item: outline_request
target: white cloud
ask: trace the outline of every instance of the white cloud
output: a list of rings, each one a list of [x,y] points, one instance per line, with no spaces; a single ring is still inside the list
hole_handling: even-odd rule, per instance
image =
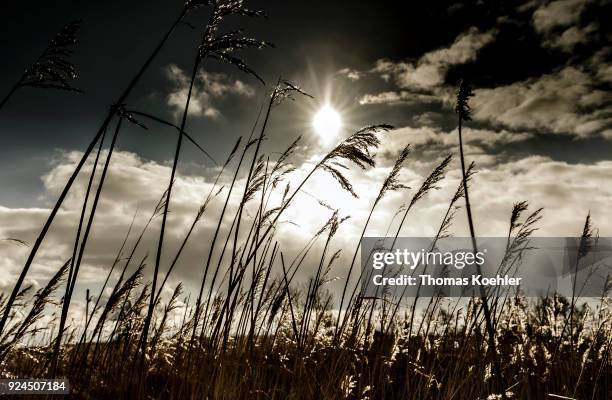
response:
[[[576,66],[568,66],[550,74],[495,88],[477,90],[472,105],[474,118],[515,129],[535,129],[555,133],[568,133],[583,137],[591,136],[599,133],[612,123],[612,94],[596,88],[598,83],[590,72]]]
[[[452,96],[451,92],[444,86],[446,75],[452,66],[464,64],[475,60],[481,48],[494,41],[497,31],[493,29],[486,32],[482,32],[473,27],[457,37],[454,42],[447,47],[442,48],[426,53],[415,61],[406,61],[398,62],[387,59],[378,60],[370,72],[379,76],[386,81],[393,83],[399,90],[365,94],[359,100],[360,105],[383,104],[405,104],[449,102]]]
[[[502,147],[506,144],[528,139],[528,133],[466,129],[465,134],[468,161],[477,160],[479,172],[474,179],[471,192],[478,233],[482,235],[502,235],[506,232],[509,214],[514,202],[528,199],[535,207],[547,207],[540,235],[579,235],[584,216],[590,209],[602,235],[612,235],[611,185],[602,185],[612,174],[612,162],[604,161],[593,164],[571,164],[535,156],[507,161],[486,154],[483,150],[490,146]],[[334,276],[345,276],[347,265],[370,207],[399,149],[410,142],[415,148],[401,173],[401,181],[414,189],[403,192],[394,192],[385,197],[375,213],[367,234],[380,235],[386,232],[399,205],[408,202],[425,177],[444,156],[457,151],[457,134],[441,132],[428,128],[402,128],[384,136],[377,167],[366,171],[352,170],[346,172],[361,198],[355,199],[340,189],[337,183],[325,172],[316,173],[281,219],[276,236],[280,247],[287,257],[295,254],[329,217],[331,211],[319,205],[313,196],[334,207],[339,207],[342,216],[352,216],[341,227],[333,243],[334,249],[343,248],[343,256],[333,272]],[[118,150],[114,155],[86,253],[75,298],[80,311],[84,288],[96,290],[105,276],[137,209],[133,232],[139,232],[165,188],[170,171],[169,166],[143,159],[131,153]],[[89,162],[59,214],[26,280],[42,285],[70,255],[87,174],[92,168]],[[165,271],[196,211],[211,188],[211,170],[199,176],[178,176],[172,198],[162,267]],[[169,287],[182,280],[188,290],[197,290],[201,278],[202,266],[226,194],[225,190],[210,206],[204,218],[199,224],[178,265]],[[409,216],[402,235],[433,235],[460,180],[458,162],[455,158],[446,180],[419,203]],[[33,241],[49,211],[41,208],[9,208],[0,206],[0,238],[10,237]],[[0,266],[4,272],[0,285],[5,290],[11,286],[28,252],[28,248],[0,240]],[[43,178],[45,193],[54,200],[81,154],[73,152],[58,158],[50,171]],[[157,219],[146,234],[136,258],[149,254],[145,276],[150,279],[159,226]],[[239,178],[222,225],[222,239],[226,235],[236,209],[244,178]],[[321,155],[317,155],[298,166],[288,179],[296,180],[305,175]],[[308,258],[300,277],[310,276],[320,254],[315,249],[312,260]],[[457,236],[467,235],[463,214],[459,213],[454,230]],[[254,204],[250,204],[246,214],[255,215]],[[230,176],[225,176],[220,183],[227,188]],[[270,208],[278,199],[279,195],[270,199]],[[135,240],[133,235],[127,247]]]
[[[544,5],[536,10],[533,15],[533,24],[536,31],[546,34],[559,27],[566,27],[574,24],[579,21],[580,15],[586,4],[586,0],[557,0]]]
[[[354,69],[348,68],[344,68],[340,70],[339,69],[338,74],[343,76],[352,81],[357,81],[361,79],[362,77],[362,72],[359,71]]]
[[[426,148],[432,146],[439,146],[450,149],[457,148],[458,144],[458,138],[456,130],[449,132],[444,132],[431,127],[424,127],[416,128],[404,127],[396,130],[391,136],[404,139],[414,146],[422,146]],[[484,129],[475,129],[466,127],[463,131],[464,133],[464,144],[469,145],[476,145],[480,147],[491,147],[502,146],[527,140],[533,137],[532,133],[524,132],[496,131]],[[393,140],[392,142],[383,144],[384,147],[398,145]]]
[[[531,134],[505,131],[497,132],[488,130],[466,129],[463,134],[467,162],[475,161],[477,172],[471,186],[470,196],[476,220],[477,233],[482,236],[500,236],[507,228],[509,213],[513,203],[526,200],[534,207],[545,207],[545,216],[538,232],[538,236],[579,236],[587,212],[591,212],[602,237],[612,234],[612,210],[606,203],[612,201],[612,188],[601,184],[608,181],[608,174],[612,173],[612,161],[602,161],[590,164],[584,163],[572,164],[542,156],[519,157],[515,154],[507,154],[503,157],[490,155],[487,149],[491,147],[503,150],[505,145],[530,139]],[[409,143],[415,147],[413,155],[408,159],[407,168],[415,173],[407,174],[407,185],[418,188],[420,181],[442,157],[452,153],[455,157],[446,181],[441,185],[441,189],[432,193],[427,201],[420,204],[418,211],[414,213],[415,223],[406,230],[405,235],[424,235],[423,230],[434,228],[440,213],[460,179],[458,163],[458,139],[456,131],[447,133],[427,128],[402,128],[389,134],[389,139],[382,144],[385,155]],[[457,236],[468,235],[464,214],[460,212],[454,230]],[[390,204],[388,210],[395,210]]]
[[[442,85],[447,72],[452,66],[463,64],[475,60],[480,49],[494,40],[496,31],[492,30],[485,32],[481,32],[476,28],[472,27],[466,32],[458,36],[450,46],[426,53],[415,62],[395,62],[385,59],[377,61],[373,71],[388,80],[392,80],[399,88],[416,90],[431,89]]]
[[[435,103],[443,101],[437,96],[433,95],[409,92],[410,91],[388,91],[375,94],[364,94],[359,100],[360,105],[385,104],[389,104],[424,103]]]
[[[597,78],[605,82],[612,83],[612,64],[608,64],[610,65],[603,65],[597,72]]]
[[[561,49],[567,52],[571,52],[576,45],[587,43],[592,35],[600,28],[596,23],[591,23],[585,26],[581,26],[581,15],[587,5],[587,1],[583,0],[557,0],[541,6],[533,14],[532,21],[534,28],[542,37],[542,46]]]
[[[597,25],[593,23],[585,27],[581,27],[573,26],[567,29],[560,35],[552,35],[547,39],[545,40],[544,45],[551,47],[563,48],[566,51],[571,52],[576,45],[580,44],[587,43],[590,35],[597,31]]]
[[[209,73],[200,69],[192,94],[192,98],[190,102],[189,115],[196,116],[201,116],[214,119],[221,117],[221,113],[215,104],[215,101],[230,96],[253,97],[255,93],[254,89],[249,85],[240,80],[235,80],[222,73]],[[175,115],[182,115],[187,97],[189,88],[189,78],[184,71],[174,64],[170,64],[166,69],[166,76],[174,85],[173,91],[167,96],[167,104],[174,109]]]

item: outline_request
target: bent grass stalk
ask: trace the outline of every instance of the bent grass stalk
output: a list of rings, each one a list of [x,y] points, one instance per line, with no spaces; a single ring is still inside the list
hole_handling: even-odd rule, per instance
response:
[[[0,321],[0,335],[5,328],[6,323],[9,318],[11,308],[17,295],[20,291],[26,276],[42,243],[69,191],[86,161],[98,142],[114,116],[116,111],[116,105],[123,104],[168,40],[176,28],[182,21],[185,16],[190,9],[186,6],[182,10],[178,17],[165,34],[147,59],[122,93],[116,100],[97,131],[61,192],[51,212],[32,247],[25,264],[21,271],[19,276],[5,305],[4,312]]]
[[[76,282],[82,259],[84,254],[90,231],[94,221],[95,213],[101,194],[112,156],[121,127],[123,118],[119,118],[115,130],[108,152],[93,202],[88,222],[85,229],[77,257],[72,276],[72,281],[67,283],[67,289],[64,299],[56,343],[55,342],[53,361],[54,365],[50,376],[55,377],[64,329],[72,296]],[[92,170],[92,177],[94,172]]]
[[[398,177],[404,163],[411,151],[410,145],[407,145],[402,151],[399,156],[389,174],[382,184],[380,191],[371,208],[358,241],[350,264],[348,273],[345,281],[338,310],[338,315],[336,321],[336,326],[334,335],[334,339],[337,340],[338,336],[338,329],[342,312],[342,308],[344,300],[357,255],[359,251],[361,241],[365,235],[368,226],[375,209],[378,204],[387,192],[402,190],[408,187],[398,182]]]
[[[464,196],[466,207],[466,211],[474,255],[478,252],[478,248],[469,197],[468,182],[463,146],[462,129],[462,122],[471,120],[471,112],[469,104],[469,100],[473,95],[472,89],[465,81],[461,81],[457,94],[456,112],[458,116],[458,126],[459,146],[462,177],[464,189]],[[502,371],[496,350],[495,333],[488,303],[487,295],[484,288],[480,286],[482,309],[484,313],[486,326],[488,332],[489,344],[489,351],[492,357],[497,382],[502,398],[506,398]],[[477,272],[481,275],[481,270],[480,265],[477,265]]]
[[[482,303],[473,298],[465,309],[458,300],[454,304],[436,301],[427,311],[414,339],[412,332],[417,298],[408,317],[401,321],[411,327],[395,330],[393,335],[369,334],[375,302],[364,308],[362,299],[349,297],[345,319],[351,331],[351,340],[335,342],[336,331],[344,332],[330,308],[331,300],[324,287],[339,252],[332,252],[332,237],[341,221],[336,215],[298,251],[293,252],[293,261],[287,266],[284,261],[290,250],[274,238],[279,228],[286,211],[316,171],[326,171],[349,193],[357,195],[337,162],[353,163],[365,169],[375,161],[369,151],[379,144],[370,135],[349,138],[338,145],[299,181],[295,190],[286,187],[279,206],[267,206],[286,169],[271,164],[262,149],[263,133],[256,142],[249,140],[241,157],[252,145],[258,144],[240,204],[223,224],[229,208],[219,217],[219,235],[227,234],[212,280],[203,319],[187,299],[178,327],[173,324],[181,286],[177,286],[168,302],[161,308],[154,307],[163,299],[162,290],[196,224],[187,233],[161,285],[154,291],[149,283],[141,283],[146,255],[134,274],[123,279],[148,224],[167,209],[170,195],[166,192],[134,246],[109,297],[95,322],[97,305],[88,315],[86,325],[96,322],[92,336],[66,328],[61,354],[72,355],[73,368],[69,375],[75,396],[117,398],[128,394],[159,398],[246,398],[266,396],[288,398],[486,398],[511,389],[516,397],[603,398],[607,395],[610,319],[604,304],[597,318],[597,329],[587,330],[584,324],[593,316],[577,307],[576,301],[542,299],[532,311],[520,304],[520,298],[494,305],[493,311],[505,377],[522,376],[492,391],[491,380],[499,378],[486,357],[482,357]],[[0,344],[12,343],[0,368],[15,376],[42,376],[48,374],[50,362],[70,359],[47,354],[57,340],[57,316],[49,322],[37,317],[43,315],[40,304],[52,304],[46,294],[30,309],[28,288],[21,288],[14,297]],[[329,233],[313,263],[317,267],[307,287],[290,286],[323,234]],[[398,305],[381,304],[381,329],[394,323]],[[72,295],[88,235],[87,231],[76,253],[74,278],[70,277],[68,287]],[[215,4],[242,5],[241,1],[192,0],[185,5],[189,10]],[[545,354],[558,341],[568,338],[562,323],[570,324],[570,346],[559,346],[550,360]],[[152,332],[147,355],[149,362],[135,369],[142,356],[143,332]],[[436,237],[443,236],[456,211],[452,201]],[[250,217],[245,203],[257,198],[255,217]],[[462,190],[468,187],[465,176],[471,174],[462,164]],[[174,127],[185,141],[190,140],[183,128],[157,120]],[[208,284],[212,260],[207,261],[203,280]],[[542,389],[533,378],[552,377]],[[70,345],[75,332],[82,334],[79,346]],[[550,328],[552,339],[532,332]],[[206,346],[191,346],[190,340],[208,341]],[[5,314],[7,298],[0,295],[0,306]],[[222,261],[230,244],[232,260]],[[130,378],[135,374],[146,379],[136,384]],[[577,365],[576,353],[584,349],[582,361]],[[214,188],[198,212],[205,210]],[[58,272],[65,276],[71,260]],[[240,161],[234,175],[234,182],[242,166]],[[511,226],[529,221],[518,221],[518,214]],[[151,299],[154,305],[153,314],[149,315]],[[114,270],[114,264],[108,272],[107,282]],[[151,326],[143,328],[148,317]],[[134,122],[123,112],[122,118]],[[219,252],[213,243],[210,251]],[[277,266],[282,275],[274,274]],[[88,219],[93,221],[94,209]],[[201,324],[200,338],[196,333]]]
[[[196,7],[207,5],[213,5],[209,20],[204,30],[203,37],[195,58],[186,101],[180,126],[172,167],[162,219],[153,275],[150,304],[144,325],[141,342],[143,363],[146,348],[149,328],[153,314],[158,277],[162,254],[167,216],[171,199],[172,190],[182,144],[182,141],[195,82],[201,62],[206,58],[217,59],[228,63],[254,76],[263,83],[262,79],[241,60],[235,57],[232,53],[238,50],[254,47],[259,48],[267,46],[266,42],[261,42],[251,38],[239,37],[239,31],[221,35],[216,34],[226,15],[232,15],[261,16],[262,12],[249,10],[243,7],[243,1],[227,1],[203,2],[196,0],[187,3],[187,7],[191,4]]]

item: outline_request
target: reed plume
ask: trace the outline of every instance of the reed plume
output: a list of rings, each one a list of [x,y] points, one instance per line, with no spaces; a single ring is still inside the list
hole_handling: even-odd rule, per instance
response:
[[[124,104],[131,93],[174,32],[178,25],[182,23],[185,17],[193,8],[187,3],[181,10],[178,16],[146,60],[124,90],[112,104],[104,120],[89,144],[61,192],[38,236],[32,247],[24,266],[5,305],[4,312],[0,321],[0,334],[3,332],[10,313],[11,308],[36,255],[62,204],[82,168],[109,125],[111,121],[115,116],[119,106]]]
[[[472,243],[474,254],[478,253],[478,249],[469,195],[468,183],[463,144],[462,125],[464,121],[471,121],[471,109],[469,103],[470,98],[474,96],[472,88],[465,80],[462,80],[457,91],[455,112],[458,118],[458,124],[459,146],[462,176],[467,217]],[[483,287],[480,287],[482,308],[485,318],[486,327],[488,332],[489,347],[489,351],[492,357],[498,387],[501,391],[502,398],[506,399],[505,390],[503,387],[504,382],[500,363],[496,353],[495,332],[488,302],[486,293]],[[478,273],[481,273],[479,264],[477,265]]]
[[[235,52],[249,48],[262,48],[269,45],[265,42],[248,37],[241,36],[241,31],[235,31],[225,34],[218,34],[218,30],[225,17],[232,15],[240,15],[254,17],[264,15],[259,11],[253,11],[245,8],[243,0],[222,0],[194,1],[186,2],[186,7],[189,11],[204,6],[212,7],[210,18],[204,30],[203,36],[194,61],[189,87],[179,131],[167,192],[167,197],[163,213],[152,281],[151,296],[148,312],[145,320],[141,342],[144,361],[144,356],[149,327],[152,319],[155,302],[155,297],[163,247],[166,223],[177,166],[182,144],[183,137],[182,133],[185,129],[193,88],[201,62],[207,57],[220,60],[236,67],[255,77],[263,83],[262,79],[240,59],[235,56]]]
[[[336,323],[335,339],[337,339],[340,322],[340,318],[346,292],[355,263],[360,246],[361,241],[364,236],[372,216],[376,207],[386,194],[389,192],[397,191],[409,188],[399,182],[399,174],[411,150],[410,144],[403,148],[395,162],[389,174],[384,181],[372,206],[361,233],[358,243],[354,252],[346,279],[344,285],[340,301]]]
[[[0,110],[18,89],[25,87],[33,87],[47,89],[54,89],[82,93],[82,91],[72,85],[72,81],[76,79],[78,75],[76,67],[70,60],[77,42],[76,35],[80,27],[81,21],[75,20],[63,27],[61,31],[56,34],[47,47],[35,62],[27,69],[5,97],[0,102]]]

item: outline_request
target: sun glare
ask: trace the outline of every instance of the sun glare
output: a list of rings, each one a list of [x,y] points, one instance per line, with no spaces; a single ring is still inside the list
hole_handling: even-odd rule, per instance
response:
[[[315,131],[322,139],[327,140],[335,138],[338,134],[342,125],[342,121],[339,113],[328,104],[327,104],[318,111],[314,117],[313,122],[313,126]]]

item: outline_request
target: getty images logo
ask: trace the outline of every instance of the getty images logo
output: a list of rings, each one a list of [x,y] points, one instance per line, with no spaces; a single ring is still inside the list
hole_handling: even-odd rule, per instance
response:
[[[407,267],[413,270],[420,265],[426,266],[429,265],[448,265],[460,270],[470,266],[482,266],[485,262],[486,249],[477,252],[467,251],[448,251],[444,252],[438,251],[427,251],[423,249],[419,251],[415,252],[408,249],[397,249],[394,251],[377,251],[372,254],[372,267],[377,270],[390,266],[396,266]]]

